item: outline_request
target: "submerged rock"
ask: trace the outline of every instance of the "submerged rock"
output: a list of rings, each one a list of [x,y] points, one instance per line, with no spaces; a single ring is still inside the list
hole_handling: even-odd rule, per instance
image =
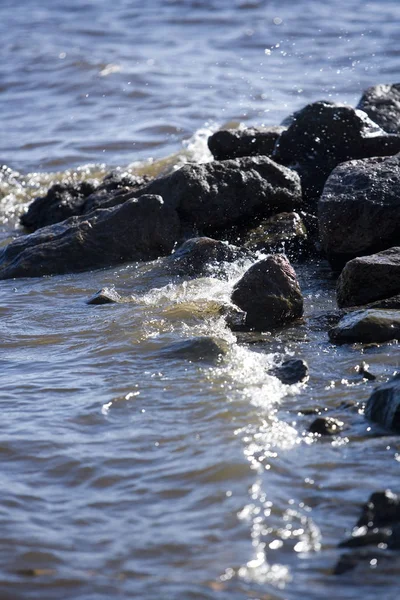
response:
[[[205,336],[203,337],[195,338],[186,340],[172,344],[162,350],[161,353],[164,357],[167,355],[172,358],[181,358],[192,361],[207,361],[214,362],[223,356],[226,355],[229,349],[229,344],[224,340],[220,338],[216,338],[209,336]]]
[[[394,247],[369,256],[359,257],[352,260],[347,263],[340,275],[337,284],[337,302],[340,307],[345,307],[358,306],[387,298],[390,300],[396,295],[400,294],[400,247]]]
[[[210,276],[215,275],[219,276],[223,275],[223,263],[231,263],[239,259],[249,258],[249,254],[237,247],[227,243],[206,237],[188,239],[169,257],[165,261],[163,266],[170,273],[187,276]]]
[[[365,416],[371,421],[377,423],[387,429],[400,433],[400,374],[397,374],[387,382],[377,387],[373,392],[367,402],[365,409]],[[400,516],[400,508],[399,513]]]
[[[369,309],[364,311],[355,311],[346,315],[340,320],[338,324],[329,331],[329,337],[332,342],[337,343],[353,343],[357,342],[364,343],[380,343],[389,341],[395,339],[400,339],[400,311],[396,310]]]
[[[330,436],[336,435],[342,431],[344,426],[343,422],[337,419],[330,417],[318,417],[313,421],[309,427],[309,432],[315,434]]]
[[[216,160],[223,160],[249,156],[271,156],[273,152],[276,142],[283,131],[285,131],[285,127],[263,127],[240,129],[235,129],[221,130],[216,132],[208,138],[208,147]]]
[[[282,255],[270,255],[265,259],[254,264],[235,285],[231,298],[233,303],[246,312],[246,327],[260,331],[265,331],[285,324],[302,316],[303,312],[303,300],[296,274],[286,257]]]
[[[348,106],[322,101],[309,104],[293,115],[288,129],[282,133],[277,143],[272,158],[283,164],[292,166],[297,169],[301,177],[305,197],[311,205],[318,198],[331,171],[340,163],[351,159],[364,158],[375,156],[388,156],[400,152],[400,136],[387,134],[368,118],[366,114]]]
[[[283,252],[289,256],[299,258],[309,249],[309,244],[307,232],[304,224],[298,213],[294,212],[282,213],[273,216],[258,223],[257,227],[251,229],[247,232],[242,241],[244,247],[252,251],[261,251],[266,253]]]
[[[86,303],[90,305],[100,305],[114,303],[118,303],[122,301],[122,297],[118,294],[114,288],[108,288],[106,287],[101,289],[88,299]]]
[[[340,268],[349,260],[355,257],[381,251],[399,243],[400,237],[400,154],[390,158],[374,158],[347,162],[338,166],[329,177],[318,205],[319,222],[321,242],[329,260],[335,268]]]
[[[357,107],[362,110],[376,123],[384,130],[390,133],[400,133],[400,83],[390,85],[382,84],[370,87],[363,94]]]
[[[388,489],[386,490],[373,492],[367,502],[363,505],[360,517],[357,522],[357,527],[361,527],[366,526],[370,528],[381,527],[387,526],[400,521],[400,500],[399,495]]]
[[[283,383],[289,385],[307,381],[309,377],[309,371],[307,363],[303,359],[295,358],[291,358],[282,362],[282,364],[272,370],[272,374],[276,377]]]
[[[151,260],[170,253],[179,235],[180,225],[176,211],[166,206],[159,196],[142,196],[114,208],[95,211],[88,216],[74,217],[58,224],[43,228],[34,233],[17,239],[9,244],[0,254],[0,279],[19,277],[32,277],[44,275],[77,272],[110,266],[133,260]]]

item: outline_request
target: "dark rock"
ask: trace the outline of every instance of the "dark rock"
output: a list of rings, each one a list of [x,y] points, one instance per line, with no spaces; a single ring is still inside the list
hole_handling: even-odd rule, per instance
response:
[[[247,157],[224,161],[216,161],[204,164],[188,164],[167,176],[158,178],[143,189],[148,193],[162,195],[166,205],[176,209],[185,227],[193,231],[197,230],[208,235],[237,224],[244,226],[256,218],[266,217],[281,212],[290,211],[301,206],[302,200],[299,176],[293,171],[276,163],[267,157]],[[131,194],[126,194],[125,199],[129,198]]]
[[[282,133],[277,143],[272,157],[282,164],[292,166],[297,169],[302,181],[303,192],[308,203],[312,206],[321,193],[327,177],[334,168],[340,163],[351,159],[393,155],[400,151],[400,136],[387,134],[368,118],[366,114],[348,106],[321,101],[308,105],[293,115],[292,122],[286,131]]]
[[[400,309],[400,294],[372,302],[367,304],[363,306],[364,309],[368,308],[385,309]]]
[[[357,527],[364,527],[373,528],[390,526],[394,523],[400,522],[400,497],[388,489],[383,491],[379,491],[372,493],[368,501],[363,505],[360,517],[357,523]]]
[[[307,232],[303,222],[298,213],[293,212],[289,213],[280,213],[260,222],[257,227],[249,230],[246,234],[242,242],[244,247],[252,251],[261,251],[267,253],[283,252],[291,258],[294,257],[298,258],[305,254],[309,248]]]
[[[223,160],[249,156],[271,156],[273,152],[276,142],[286,127],[264,127],[241,129],[231,129],[218,131],[209,137],[208,142],[208,147],[216,160]]]
[[[400,247],[394,247],[387,250],[369,256],[359,257],[348,262],[341,273],[337,283],[337,302],[340,307],[345,307],[358,306],[387,298],[390,299],[394,296],[400,293]]]
[[[364,361],[363,360],[360,365],[356,368],[357,372],[365,379],[372,381],[376,380],[376,376],[372,373],[369,370],[369,365]]]
[[[289,262],[283,255],[270,255],[265,259],[254,264],[235,285],[231,298],[233,303],[246,312],[246,326],[251,329],[262,331],[283,325],[302,316],[303,312],[303,300],[296,274]]]
[[[149,184],[151,179],[148,175],[142,176],[133,175],[125,172],[113,171],[105,177],[100,185],[91,195],[86,198],[82,208],[82,214],[86,214],[100,208],[110,208],[122,203],[123,196],[128,192],[135,193],[140,197],[142,188]]]
[[[330,417],[317,417],[311,424],[308,431],[314,434],[324,435],[329,436],[336,435],[342,431],[344,424],[343,422],[337,419]]]
[[[400,236],[400,154],[390,158],[374,158],[348,162],[340,165],[333,171],[326,184],[318,205],[320,233],[322,245],[331,264],[336,268],[341,268],[346,262],[354,257],[373,253],[389,248],[399,242]]]
[[[246,312],[233,305],[229,305],[221,310],[221,313],[225,318],[226,323],[231,330],[236,332],[246,330]]]
[[[397,374],[387,382],[379,386],[375,389],[366,403],[365,412],[366,418],[373,422],[377,423],[383,427],[394,431],[400,434],[400,374]]]
[[[333,570],[333,575],[340,575],[350,571],[358,567],[366,567],[370,569],[373,563],[374,568],[384,561],[386,562],[396,560],[392,555],[378,548],[374,548],[374,550],[368,549],[364,549],[347,553],[341,555]]]
[[[400,84],[389,85],[381,84],[368,88],[363,94],[357,107],[362,110],[376,123],[385,131],[389,133],[400,133]]]
[[[354,530],[351,537],[341,542],[337,547],[344,548],[352,548],[373,545],[377,545],[383,543],[388,544],[392,535],[392,530],[387,528],[385,529],[376,528],[370,529],[366,527],[361,527]]]
[[[286,360],[278,367],[272,370],[272,374],[279,379],[282,383],[290,385],[298,383],[307,381],[309,377],[309,371],[307,363],[303,360],[298,358],[292,358]]]
[[[19,277],[29,277],[76,272],[110,266],[129,261],[151,260],[170,253],[179,235],[180,225],[176,212],[165,205],[159,196],[142,196],[114,208],[95,211],[87,216],[73,217],[61,223],[41,229],[35,233],[14,240],[0,254],[0,279]]]
[[[46,196],[37,198],[30,204],[26,213],[21,216],[20,221],[23,226],[31,231],[62,221],[72,216],[81,214],[82,208],[88,196],[93,193],[97,186],[94,182],[85,181],[77,183],[57,183],[50,187]]]
[[[231,263],[239,259],[249,258],[249,254],[239,248],[224,242],[205,237],[188,239],[169,257],[164,262],[163,267],[169,272],[175,274],[189,276],[219,276],[224,275],[223,267],[223,263]]]
[[[355,311],[346,315],[340,320],[338,324],[329,331],[329,337],[332,342],[337,343],[353,343],[357,342],[364,343],[380,343],[389,341],[395,339],[400,339],[400,311],[396,310],[369,309],[364,311]]]
[[[161,355],[167,355],[172,358],[181,358],[192,361],[205,361],[214,362],[228,353],[229,346],[225,340],[207,336],[190,339],[172,344],[161,351]]]
[[[100,305],[113,303],[117,303],[121,302],[122,298],[116,291],[114,288],[102,288],[87,300],[87,304],[92,305]]]

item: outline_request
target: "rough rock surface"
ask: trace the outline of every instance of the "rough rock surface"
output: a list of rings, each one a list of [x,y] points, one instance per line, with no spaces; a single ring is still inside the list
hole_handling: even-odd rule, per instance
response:
[[[286,257],[282,255],[270,255],[265,259],[254,264],[235,285],[231,298],[236,305],[246,312],[246,326],[257,331],[265,331],[285,324],[302,316],[303,312],[303,299],[295,272]]]
[[[367,402],[365,409],[365,414],[366,418],[378,424],[387,429],[400,433],[400,374],[397,374],[387,382],[377,387],[373,392]],[[400,514],[400,508],[397,509]]]
[[[101,289],[91,296],[86,302],[87,304],[92,305],[101,305],[115,303],[120,303],[122,300],[122,298],[114,288],[105,287]]]
[[[141,189],[150,183],[151,177],[147,176],[139,176],[130,174],[125,172],[114,171],[105,177],[100,185],[91,195],[87,197],[82,208],[82,214],[86,214],[100,208],[110,208],[120,204],[125,193],[135,191],[138,197],[141,195]]]
[[[389,299],[400,294],[400,247],[393,247],[381,252],[367,256],[355,258],[347,263],[340,275],[337,284],[337,302],[340,307],[346,307],[357,306],[373,302],[378,300]]]
[[[169,257],[165,259],[163,267],[169,272],[174,274],[186,276],[210,276],[214,275],[219,276],[224,275],[223,263],[231,263],[239,259],[249,258],[249,254],[237,247],[221,241],[206,237],[188,239]]]
[[[159,196],[142,196],[114,208],[95,211],[88,216],[72,217],[62,223],[43,228],[34,233],[17,239],[6,247],[0,254],[0,279],[19,277],[30,277],[81,271],[114,265],[133,260],[151,260],[170,253],[179,235],[180,225],[176,212],[165,205]]]
[[[143,189],[143,193],[158,194],[162,196],[166,205],[176,209],[186,229],[207,235],[236,224],[244,225],[256,218],[266,217],[280,212],[289,211],[302,206],[301,186],[298,174],[266,157],[246,157],[232,160],[219,161],[203,164],[188,164],[169,175],[156,179]],[[132,194],[126,194],[125,199],[129,198]]]
[[[392,310],[369,309],[364,311],[357,311],[350,313],[341,319],[337,326],[333,328],[329,331],[329,337],[332,342],[337,343],[353,343],[357,342],[364,343],[380,343],[389,341],[395,339],[400,339],[400,310]]]
[[[336,168],[328,179],[318,205],[319,222],[321,242],[329,260],[334,267],[340,267],[354,257],[377,252],[398,244],[400,239],[400,154],[390,158],[374,158],[343,163]]]
[[[400,136],[385,133],[362,112],[345,105],[336,104],[329,102],[320,101],[308,105],[293,115],[290,126],[281,135],[277,143],[272,157],[282,164],[290,165],[297,169],[302,179],[303,191],[306,199],[312,205],[319,196],[330,172],[340,163],[348,160],[378,156],[388,156],[400,152]]]
[[[285,127],[275,126],[277,127],[263,127],[240,129],[233,129],[221,130],[216,132],[208,138],[208,147],[216,160],[224,160],[248,156],[271,156],[273,152],[276,142],[283,131],[285,131]]]
[[[309,377],[309,371],[307,363],[303,359],[295,358],[291,358],[284,361],[281,365],[277,367],[272,370],[272,374],[276,377],[283,383],[289,385],[307,381]]]
[[[282,252],[286,254],[291,258],[294,257],[298,258],[304,255],[310,248],[306,227],[298,213],[294,212],[287,213],[285,212],[260,221],[255,228],[249,229],[241,241],[243,246],[252,251],[261,251],[267,253]]]
[[[400,133],[400,83],[391,85],[381,84],[368,88],[363,94],[357,107],[367,113],[369,117],[381,127],[385,131],[391,133]]]

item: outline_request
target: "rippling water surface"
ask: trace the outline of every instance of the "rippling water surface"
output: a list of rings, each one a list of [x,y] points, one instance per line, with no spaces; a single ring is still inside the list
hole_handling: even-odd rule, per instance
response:
[[[398,344],[335,347],[329,344],[318,315],[335,307],[334,281],[326,264],[296,265],[305,298],[305,324],[250,340],[233,335],[215,311],[215,303],[228,302],[232,287],[248,265],[230,265],[225,280],[212,277],[190,280],[165,276],[161,260],[76,275],[0,282],[0,383],[1,397],[0,598],[93,599],[125,598],[298,600],[301,596],[317,599],[328,597],[398,600],[398,557],[378,564],[364,560],[356,570],[338,577],[331,574],[340,553],[337,546],[356,522],[360,506],[374,490],[397,486],[400,455],[399,439],[371,430],[361,412],[374,384],[360,378],[355,367],[364,359],[381,382],[399,369]],[[309,101],[326,98],[356,104],[362,90],[372,84],[396,82],[399,72],[398,1],[330,1],[196,0],[102,1],[2,0],[0,7],[2,58],[0,69],[1,161],[8,165],[0,173],[0,246],[19,233],[17,220],[27,203],[58,179],[98,178],[117,165],[139,173],[159,173],[190,160],[210,160],[205,141],[211,131],[225,124],[274,124]],[[228,352],[216,361],[184,358],[170,351],[187,339],[211,335],[221,338]],[[306,359],[311,367],[309,383],[286,387],[271,375],[271,368],[290,355]],[[315,407],[345,420],[346,430],[338,438],[317,440],[306,433]],[[132,301],[108,306],[86,306],[85,299],[102,286],[114,286]]]

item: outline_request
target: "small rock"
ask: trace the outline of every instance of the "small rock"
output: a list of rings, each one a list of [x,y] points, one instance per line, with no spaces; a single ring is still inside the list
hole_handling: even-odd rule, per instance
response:
[[[314,434],[329,436],[337,435],[339,433],[343,430],[344,424],[343,422],[337,419],[330,417],[317,417],[312,423],[309,427],[308,431]]]
[[[335,327],[329,330],[328,334],[331,342],[339,344],[344,343],[382,343],[396,339],[400,339],[400,311],[392,310],[369,309],[364,311],[355,311],[344,316]]]
[[[376,376],[372,373],[369,370],[369,365],[364,361],[362,361],[361,364],[356,367],[357,372],[365,379],[369,380],[371,381],[376,380]]]
[[[384,130],[389,133],[400,133],[400,83],[389,85],[381,84],[368,88],[363,94],[357,107],[362,110],[376,123]]]
[[[365,526],[369,528],[384,527],[400,521],[400,497],[388,489],[383,491],[377,491],[371,494],[371,495],[367,502],[363,505],[361,515],[357,523],[357,527],[363,527]]]
[[[289,256],[298,258],[305,254],[309,247],[307,231],[303,222],[298,213],[293,212],[289,213],[280,213],[260,222],[257,227],[247,231],[241,244],[246,248],[252,251],[261,251],[265,253],[269,253],[282,252]]]
[[[373,422],[377,423],[383,427],[394,431],[400,434],[400,372],[387,382],[379,386],[375,389],[366,403],[365,412],[366,418]]]
[[[208,138],[208,147],[216,160],[223,160],[256,155],[271,156],[273,152],[276,142],[286,127],[265,127],[241,129],[235,129],[221,130],[216,132]]]
[[[106,287],[101,289],[88,299],[86,303],[90,305],[100,305],[113,303],[117,303],[121,302],[122,298],[116,291],[114,288],[108,288]]]
[[[279,327],[302,316],[303,312],[303,299],[295,272],[286,257],[282,255],[270,255],[265,259],[254,264],[235,285],[231,298],[233,303],[246,312],[246,326],[257,331],[267,331],[271,328]]]
[[[228,343],[223,339],[206,336],[202,337],[190,339],[172,344],[161,351],[161,355],[167,355],[172,358],[180,358],[192,361],[205,361],[214,362],[227,354],[229,347]]]
[[[272,374],[278,378],[282,383],[289,385],[307,381],[309,377],[309,371],[307,363],[304,360],[297,358],[286,359],[278,368],[273,369]]]

